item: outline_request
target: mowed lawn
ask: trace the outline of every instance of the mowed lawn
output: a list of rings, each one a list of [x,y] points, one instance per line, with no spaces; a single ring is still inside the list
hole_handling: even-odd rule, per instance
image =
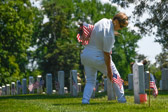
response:
[[[142,104],[134,104],[134,99],[133,92],[127,90],[125,91],[126,95],[127,103],[123,104],[119,103],[116,101],[107,101],[107,97],[106,93],[97,93],[95,98],[90,100],[90,104],[81,104],[82,97],[82,93],[80,93],[78,97],[72,97],[71,95],[67,94],[63,96],[57,95],[58,94],[52,95],[29,95],[9,96],[1,96],[0,99],[0,112],[168,112],[168,91],[159,91],[159,95],[156,99],[152,96],[150,97],[151,99],[151,104],[150,108],[148,103]]]

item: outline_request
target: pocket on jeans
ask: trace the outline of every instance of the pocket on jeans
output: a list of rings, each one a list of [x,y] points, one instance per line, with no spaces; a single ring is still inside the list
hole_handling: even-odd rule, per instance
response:
[[[105,64],[104,57],[98,56],[96,56],[95,60],[98,66],[101,66]]]

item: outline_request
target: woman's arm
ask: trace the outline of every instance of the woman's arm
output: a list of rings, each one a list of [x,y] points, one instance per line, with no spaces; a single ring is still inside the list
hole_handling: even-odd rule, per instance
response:
[[[104,55],[105,63],[107,67],[107,76],[108,76],[110,80],[112,80],[113,72],[112,73],[111,62],[111,53],[105,52],[104,51]]]

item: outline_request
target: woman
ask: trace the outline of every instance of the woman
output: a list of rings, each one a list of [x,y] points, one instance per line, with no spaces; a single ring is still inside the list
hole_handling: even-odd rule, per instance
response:
[[[120,77],[120,75],[117,70],[115,66],[115,65],[111,59],[112,48],[113,48],[115,40],[114,36],[114,32],[120,30],[128,25],[128,18],[125,13],[122,13],[120,12],[113,17],[113,19],[108,19],[104,18],[99,21],[95,24],[90,37],[89,44],[85,46],[85,50],[84,48],[82,55],[81,53],[81,61],[84,66],[86,78],[86,84],[84,90],[82,102],[84,104],[89,104],[90,99],[96,82],[97,75],[97,71],[99,71],[107,75],[110,80],[112,80],[114,74]],[[121,87],[115,83],[114,84],[113,88],[114,87],[117,97],[118,102],[125,103],[126,101],[124,94],[124,90],[122,85]]]

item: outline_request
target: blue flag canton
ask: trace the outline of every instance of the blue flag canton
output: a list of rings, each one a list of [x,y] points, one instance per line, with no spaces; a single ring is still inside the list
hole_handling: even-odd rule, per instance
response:
[[[113,77],[117,79],[117,74],[113,73]]]
[[[156,82],[155,81],[155,79],[153,75],[151,73],[150,76],[150,81]]]

